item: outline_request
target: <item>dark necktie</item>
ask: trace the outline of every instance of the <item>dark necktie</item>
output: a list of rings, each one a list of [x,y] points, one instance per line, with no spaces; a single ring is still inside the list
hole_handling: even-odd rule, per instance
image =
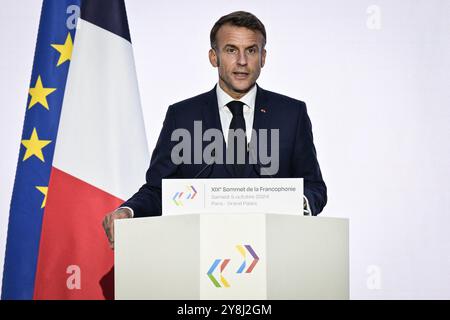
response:
[[[247,145],[246,130],[245,120],[243,114],[243,109],[244,103],[237,101],[230,101],[227,105],[233,116],[230,124],[228,138],[228,143],[227,152],[231,152],[231,140],[234,139],[234,151],[233,164],[232,164],[234,175],[237,177],[243,177],[244,167],[245,169],[245,164],[239,164],[237,160],[238,160],[238,152],[240,152],[241,159],[243,158],[246,162],[246,149]],[[243,130],[245,141],[243,141],[235,136],[232,135],[232,129],[235,133],[239,129]],[[242,142],[244,144],[242,147]]]

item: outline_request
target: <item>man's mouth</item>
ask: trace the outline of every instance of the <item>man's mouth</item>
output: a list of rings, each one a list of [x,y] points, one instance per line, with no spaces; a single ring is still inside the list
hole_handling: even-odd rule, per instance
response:
[[[246,79],[249,75],[249,73],[247,72],[233,72],[233,73],[235,77],[235,78],[240,79]]]

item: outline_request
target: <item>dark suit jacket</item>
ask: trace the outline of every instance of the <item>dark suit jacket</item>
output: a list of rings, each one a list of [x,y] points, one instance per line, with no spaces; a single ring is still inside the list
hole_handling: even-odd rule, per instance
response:
[[[216,87],[213,90],[170,106],[167,112],[160,135],[152,155],[150,166],[146,174],[146,183],[127,201],[121,206],[127,206],[133,209],[135,217],[161,215],[161,184],[163,178],[231,178],[232,174],[227,165],[223,164],[185,164],[175,165],[171,160],[172,147],[180,142],[171,140],[172,131],[178,128],[183,128],[194,134],[194,121],[202,121],[202,131],[212,128],[221,130],[221,126],[216,91]],[[256,98],[253,129],[279,129],[279,171],[273,177],[281,178],[300,177],[304,178],[304,194],[307,198],[313,215],[319,214],[327,203],[327,189],[322,177],[316,154],[313,138],[311,123],[308,116],[305,103],[270,91],[264,90],[258,86]],[[258,164],[246,166],[245,177],[254,178],[260,177]],[[211,142],[202,142],[204,147]]]

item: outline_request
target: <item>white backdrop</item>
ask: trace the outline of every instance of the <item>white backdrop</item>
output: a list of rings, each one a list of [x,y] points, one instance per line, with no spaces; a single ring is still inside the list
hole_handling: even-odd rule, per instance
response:
[[[324,178],[328,186],[329,202],[321,216],[350,217],[350,253],[351,299],[407,299],[450,298],[450,142],[450,25],[450,0],[382,0],[376,1],[354,0],[337,1],[259,0],[215,2],[207,1],[161,1],[127,0],[127,8],[150,151],[154,146],[168,105],[211,89],[217,80],[217,73],[208,63],[209,32],[214,22],[221,16],[234,10],[245,10],[255,13],[267,28],[267,60],[258,83],[263,87],[305,101],[312,121],[316,147]],[[41,1],[33,0],[10,1],[0,0],[0,94],[0,139],[1,145],[0,178],[0,260],[3,261],[10,201],[19,148],[40,12]]]

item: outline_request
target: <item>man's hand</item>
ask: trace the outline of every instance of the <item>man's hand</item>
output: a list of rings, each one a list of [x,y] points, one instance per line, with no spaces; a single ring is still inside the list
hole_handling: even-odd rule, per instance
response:
[[[119,219],[131,218],[132,216],[132,212],[127,208],[120,208],[116,210],[107,214],[104,219],[102,223],[104,229],[108,238],[108,239],[111,249],[114,249],[114,220]]]

